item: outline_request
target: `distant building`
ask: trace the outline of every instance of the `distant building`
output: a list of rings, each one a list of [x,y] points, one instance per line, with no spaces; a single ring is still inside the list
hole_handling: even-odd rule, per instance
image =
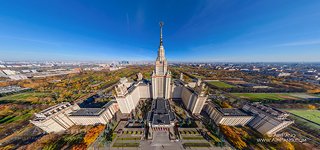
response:
[[[25,75],[9,75],[8,77],[13,80],[18,80],[27,79],[29,78]]]
[[[0,72],[0,77],[7,77],[7,76],[1,69]]]
[[[120,61],[119,64],[120,65],[129,65],[129,61],[122,60],[124,61]]]
[[[286,77],[291,75],[291,73],[280,73],[279,72],[278,77]]]
[[[3,87],[0,87],[0,94],[14,93],[17,92],[23,91],[30,90],[30,88],[23,88],[19,86],[7,86]]]
[[[16,72],[12,70],[10,70],[4,69],[6,70],[2,70],[5,74],[9,76],[10,75],[16,75]]]
[[[216,124],[220,124],[230,126],[245,126],[249,121],[253,119],[253,116],[250,115],[246,113],[242,110],[237,108],[221,108],[215,105],[211,102],[207,102],[204,108],[203,109],[209,116],[210,118],[214,120]]]
[[[242,109],[248,113],[254,116],[254,120],[253,118],[248,124],[250,126],[255,129],[259,132],[263,134],[269,135],[273,135],[295,122],[288,119],[286,118],[290,115],[289,114],[272,108],[259,103],[250,103],[252,104],[248,104],[244,105]]]

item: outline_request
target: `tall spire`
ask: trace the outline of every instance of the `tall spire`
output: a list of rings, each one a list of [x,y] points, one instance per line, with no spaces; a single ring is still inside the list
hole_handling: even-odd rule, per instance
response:
[[[162,37],[162,28],[164,24],[161,20],[159,24],[160,24],[160,46],[164,45],[163,44]]]
[[[164,24],[161,20],[159,24],[160,24],[160,45],[158,51],[158,55],[157,60],[161,61],[161,63],[164,59],[165,61],[164,47],[163,46],[162,33],[162,29]]]

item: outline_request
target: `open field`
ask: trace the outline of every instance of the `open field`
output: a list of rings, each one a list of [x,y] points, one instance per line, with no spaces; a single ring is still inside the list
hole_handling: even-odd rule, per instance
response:
[[[232,95],[245,99],[252,101],[256,101],[271,100],[298,100],[299,98],[289,95],[291,94],[285,93],[231,93]]]
[[[127,142],[129,143],[114,143],[112,147],[139,147],[140,144],[136,142],[129,142],[131,143]]]
[[[183,136],[181,137],[185,140],[206,140],[201,136]]]
[[[24,114],[23,114],[19,116],[11,115],[5,117],[1,119],[0,120],[0,124],[5,123],[9,123],[17,121],[21,121],[25,120],[29,118],[33,115],[32,111],[29,112]]]
[[[305,99],[312,98],[319,98],[319,96],[305,93],[290,93],[291,96],[297,97]]]
[[[33,92],[27,92],[25,93],[21,93],[7,96],[3,97],[0,98],[0,102],[3,101],[22,102],[28,102],[37,103],[41,103],[40,100],[51,100],[50,94],[49,93]]]
[[[314,122],[320,124],[320,111],[318,110],[314,110],[298,109],[289,109],[285,110],[293,114],[306,119]]]
[[[209,81],[208,83],[219,88],[232,88],[236,86],[231,85],[221,81]]]
[[[182,145],[187,148],[188,147],[211,147],[209,143],[183,143]]]

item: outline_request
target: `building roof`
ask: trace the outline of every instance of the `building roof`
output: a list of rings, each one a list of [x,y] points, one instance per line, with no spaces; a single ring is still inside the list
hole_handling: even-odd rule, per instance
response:
[[[273,117],[276,119],[281,120],[286,120],[289,115],[288,113],[282,111],[268,106],[263,104],[257,103],[247,103],[241,108],[245,111],[254,115],[264,114],[268,116]]]
[[[114,104],[115,103],[117,103],[117,101],[113,99],[112,100],[108,102],[108,103],[103,106],[103,108],[107,108]]]
[[[102,108],[82,108],[76,111],[71,113],[70,116],[98,116],[106,109]]]
[[[156,125],[161,124],[170,124],[170,122],[169,115],[167,114],[155,114],[153,117],[152,124]]]
[[[215,108],[216,110],[224,116],[250,116],[250,115],[246,113],[246,112],[241,109],[235,108],[222,108],[217,106],[213,103],[210,101],[211,102],[207,102],[208,106]]]
[[[218,108],[218,112],[219,111],[225,116],[249,116],[249,115],[240,109],[236,108]]]
[[[170,121],[174,121],[175,117],[173,112],[171,112],[171,111],[168,100],[160,98],[153,100],[151,108],[151,110],[148,114],[148,118],[147,116],[148,121],[152,122],[153,125],[166,124],[170,124]]]

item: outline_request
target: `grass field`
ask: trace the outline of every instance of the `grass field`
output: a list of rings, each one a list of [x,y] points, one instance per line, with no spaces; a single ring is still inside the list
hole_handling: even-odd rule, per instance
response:
[[[132,143],[114,143],[112,147],[139,147],[140,144],[135,142],[130,142]]]
[[[203,140],[205,139],[201,136],[183,136],[181,137],[185,140]]]
[[[230,93],[233,95],[241,98],[250,100],[251,101],[255,101],[272,100],[298,100],[299,98],[289,95],[291,94],[283,93]]]
[[[119,138],[116,140],[140,140],[142,138],[140,137],[127,137],[123,138]]]
[[[314,110],[298,109],[288,109],[285,111],[287,111],[298,116],[314,122],[320,124],[320,111],[318,110]]]
[[[182,145],[185,147],[211,147],[209,143],[183,143]]]
[[[20,102],[18,101],[23,102],[35,102],[43,98],[45,98],[49,96],[49,93],[43,93],[31,92],[27,92],[25,93],[21,93],[7,96],[3,97],[0,98],[0,101],[15,101]]]
[[[219,88],[232,88],[236,86],[234,86],[221,81],[211,81],[209,82],[208,83]]]
[[[31,116],[32,116],[32,113],[28,113],[18,116],[12,116],[10,115],[1,119],[0,120],[0,124],[5,123],[9,123],[22,120],[25,120]]]

